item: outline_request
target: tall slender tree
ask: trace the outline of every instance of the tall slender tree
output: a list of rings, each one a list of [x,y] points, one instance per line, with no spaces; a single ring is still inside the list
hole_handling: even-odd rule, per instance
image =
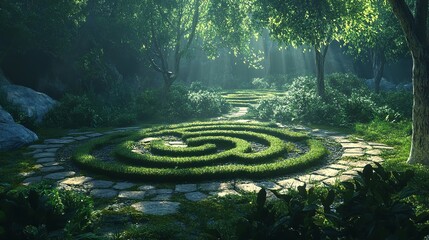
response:
[[[429,165],[429,79],[429,51],[428,6],[429,0],[415,0],[413,5],[408,5],[405,0],[388,0],[392,7],[394,13],[398,19],[403,30],[413,61],[413,116],[412,125],[413,129],[412,136],[412,141],[408,163],[419,163]],[[416,9],[412,12],[412,6]]]
[[[300,0],[258,0],[258,8],[255,14],[255,18],[259,19],[263,26],[267,26],[270,30],[272,35],[275,39],[288,45],[297,46],[311,46],[315,53],[315,59],[317,83],[317,92],[319,96],[324,97],[325,93],[324,74],[324,67],[325,59],[330,43],[335,40],[340,41],[346,40],[345,35],[352,31],[361,31],[365,25],[364,22],[371,22],[374,18],[371,4],[365,0],[308,0],[304,1]]]

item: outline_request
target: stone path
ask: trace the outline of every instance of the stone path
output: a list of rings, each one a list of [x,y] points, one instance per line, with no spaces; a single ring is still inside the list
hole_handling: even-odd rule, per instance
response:
[[[304,184],[311,186],[315,184],[331,185],[338,181],[345,181],[351,179],[368,164],[380,163],[384,160],[379,155],[385,150],[394,149],[383,144],[367,142],[362,139],[350,140],[349,136],[334,132],[317,129],[311,129],[301,126],[287,126],[295,131],[305,131],[316,137],[329,138],[340,144],[344,150],[341,158],[316,170],[307,173],[281,178],[274,181],[220,181],[184,184],[177,184],[167,188],[157,185],[152,185],[123,181],[116,181],[97,179],[67,170],[65,164],[56,158],[56,152],[65,145],[122,131],[133,130],[137,128],[118,128],[112,131],[104,132],[71,132],[67,136],[57,139],[46,139],[43,144],[31,145],[28,153],[36,159],[35,171],[20,174],[27,177],[23,182],[24,186],[46,179],[55,180],[59,188],[72,189],[85,192],[96,198],[115,199],[119,202],[130,205],[137,210],[147,214],[162,215],[176,213],[181,203],[171,200],[179,198],[189,201],[200,201],[211,196],[239,195],[244,192],[256,192],[263,188],[283,192]],[[246,110],[239,109],[239,113],[245,115]],[[281,128],[285,126],[278,124]]]

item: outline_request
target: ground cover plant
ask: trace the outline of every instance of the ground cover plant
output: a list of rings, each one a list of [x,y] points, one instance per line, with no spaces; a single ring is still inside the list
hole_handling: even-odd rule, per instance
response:
[[[158,181],[189,181],[215,179],[260,178],[274,177],[283,174],[299,171],[316,164],[320,163],[327,152],[321,141],[310,139],[307,135],[276,127],[268,123],[250,122],[243,123],[242,122],[198,122],[145,129],[133,134],[122,133],[89,141],[78,148],[73,157],[74,161],[79,165],[84,168],[111,176],[124,177],[131,179]],[[116,147],[110,154],[115,155],[115,161],[106,162],[94,153],[101,148],[112,144]],[[298,156],[291,158],[286,157],[291,150],[299,152]],[[300,149],[295,146],[296,142],[305,145],[308,150]]]

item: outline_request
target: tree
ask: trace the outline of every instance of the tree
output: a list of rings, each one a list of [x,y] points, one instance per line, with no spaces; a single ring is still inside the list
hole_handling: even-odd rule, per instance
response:
[[[195,38],[198,25],[200,24],[200,13],[204,0],[180,0],[168,1],[145,0],[141,1],[123,1],[121,15],[122,21],[134,26],[136,32],[138,32],[136,38],[131,39],[135,46],[139,46],[140,50],[151,67],[156,71],[162,74],[165,92],[167,92],[180,73],[180,65],[184,56],[188,51]]]
[[[373,19],[370,1],[358,0],[308,0],[304,1],[300,0],[258,0],[259,9],[254,16],[261,21],[262,25],[267,26],[270,30],[273,37],[279,41],[292,46],[307,45],[311,46],[315,52],[315,58],[317,82],[317,92],[319,96],[324,97],[325,93],[324,76],[324,64],[329,45],[334,40],[341,41],[347,39],[343,36],[352,31],[361,31],[365,25],[363,22],[369,22]]]
[[[394,13],[398,19],[405,35],[409,50],[412,56],[413,62],[413,110],[412,125],[413,129],[410,153],[407,163],[419,163],[429,165],[429,156],[428,152],[429,146],[429,59],[428,14],[428,0],[415,0],[415,12],[413,13],[410,6],[403,0],[388,0],[392,8]]]
[[[353,55],[371,59],[372,63],[373,76],[374,80],[375,92],[379,94],[380,88],[380,83],[383,76],[384,67],[387,62],[393,62],[406,52],[406,46],[405,39],[401,32],[402,31],[398,22],[392,13],[392,9],[386,4],[384,0],[374,0],[373,5],[377,15],[377,18],[367,26],[364,31],[358,32],[351,32],[347,36],[349,44],[349,50]]]

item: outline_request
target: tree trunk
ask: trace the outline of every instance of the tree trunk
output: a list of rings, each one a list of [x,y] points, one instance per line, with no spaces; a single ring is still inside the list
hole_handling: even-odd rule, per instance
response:
[[[315,46],[315,54],[316,72],[316,76],[317,80],[316,85],[317,95],[323,98],[325,97],[325,93],[324,74],[324,68],[325,58],[329,45],[319,47]]]
[[[412,140],[410,154],[408,160],[409,163],[419,163],[429,165],[429,78],[428,74],[429,66],[429,49],[425,48],[418,52],[414,51],[413,54],[413,125],[412,123],[413,129]]]
[[[429,165],[429,78],[428,74],[429,68],[429,44],[427,24],[428,16],[428,0],[415,0],[415,13],[413,13],[404,0],[389,0],[394,13],[398,19],[403,30],[413,59],[413,121],[412,125],[413,129],[410,153],[407,163],[420,163],[425,165]]]
[[[386,60],[385,56],[384,51],[380,50],[381,49],[377,49],[373,51],[373,73],[375,92],[377,95],[380,91],[380,83],[383,76],[384,68]]]

